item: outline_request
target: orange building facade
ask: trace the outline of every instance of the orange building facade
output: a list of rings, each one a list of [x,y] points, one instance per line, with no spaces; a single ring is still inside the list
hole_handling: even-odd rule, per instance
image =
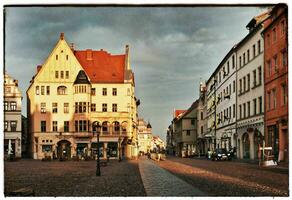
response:
[[[289,149],[288,115],[288,33],[287,29],[288,21],[287,14],[288,16],[288,10],[286,5],[277,5],[272,9],[270,18],[266,21],[265,26],[266,27],[263,32],[264,42],[264,65],[265,67],[264,72],[265,88],[264,86],[265,94],[265,146],[272,147],[272,154],[274,155],[274,159],[280,162],[288,162],[289,155],[288,154]]]

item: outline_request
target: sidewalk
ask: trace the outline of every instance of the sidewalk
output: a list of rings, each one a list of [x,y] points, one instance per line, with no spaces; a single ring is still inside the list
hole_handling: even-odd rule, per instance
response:
[[[139,163],[139,167],[142,180],[147,196],[208,196],[201,191],[195,188],[181,179],[175,176],[169,172],[163,169],[156,165],[154,161],[142,158]]]

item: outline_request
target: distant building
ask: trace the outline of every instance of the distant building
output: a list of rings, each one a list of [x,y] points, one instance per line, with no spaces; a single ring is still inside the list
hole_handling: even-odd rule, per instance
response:
[[[22,146],[22,133],[21,135],[22,127],[21,111],[22,105],[22,94],[18,86],[18,81],[14,79],[5,72],[4,75],[4,153],[5,159],[9,154],[15,156],[15,158],[21,158]]]
[[[142,118],[138,119],[138,148],[139,152],[144,153],[150,152],[151,148],[151,142],[153,137],[152,134],[152,127],[150,123],[148,122],[147,124]]]
[[[152,141],[151,150],[155,152],[159,152],[164,151],[166,146],[165,145],[164,141],[158,136],[153,136]]]
[[[265,145],[271,147],[272,147],[272,155],[274,155],[274,159],[281,162],[283,161],[288,162],[289,158],[289,142],[288,119],[288,15],[288,10],[287,5],[280,4],[275,6],[271,12],[271,16],[265,23],[265,28],[262,33],[264,37],[264,62],[265,80],[264,84],[265,90],[265,138]]]
[[[198,100],[191,105],[191,107],[187,110],[176,110],[175,118],[173,120],[173,131],[175,136],[176,150],[175,148],[176,153],[178,156],[185,157],[193,155],[197,153],[197,128],[198,104]]]
[[[72,159],[73,158],[96,157],[97,148],[100,148],[101,156],[117,158],[121,155],[124,157],[131,158],[137,157],[138,153],[137,122],[137,107],[139,103],[135,96],[135,87],[134,74],[130,68],[129,53],[129,46],[126,44],[125,53],[120,55],[113,55],[103,50],[76,50],[73,45],[69,46],[65,39],[64,34],[61,33],[60,38],[48,57],[41,66],[37,66],[37,72],[33,77],[27,90],[28,106],[27,114],[29,126],[30,140],[30,151],[34,159],[41,159],[46,157]],[[97,146],[97,130],[93,130],[93,123],[97,123],[101,126],[100,135],[100,146]]]

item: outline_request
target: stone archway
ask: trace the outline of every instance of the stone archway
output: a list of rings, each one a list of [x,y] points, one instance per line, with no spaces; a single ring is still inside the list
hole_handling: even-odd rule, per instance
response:
[[[69,141],[65,140],[60,140],[57,144],[57,158],[62,160],[66,160],[71,159],[71,143]]]
[[[249,159],[250,157],[250,143],[249,134],[246,132],[245,132],[242,137],[243,149],[243,158],[245,159]]]

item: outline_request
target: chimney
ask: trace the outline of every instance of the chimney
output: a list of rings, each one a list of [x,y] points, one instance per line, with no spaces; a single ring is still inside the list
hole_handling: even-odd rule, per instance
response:
[[[62,31],[60,34],[60,39],[63,40],[64,40],[64,33]]]
[[[41,70],[42,66],[43,65],[38,65],[37,68],[37,73]]]

